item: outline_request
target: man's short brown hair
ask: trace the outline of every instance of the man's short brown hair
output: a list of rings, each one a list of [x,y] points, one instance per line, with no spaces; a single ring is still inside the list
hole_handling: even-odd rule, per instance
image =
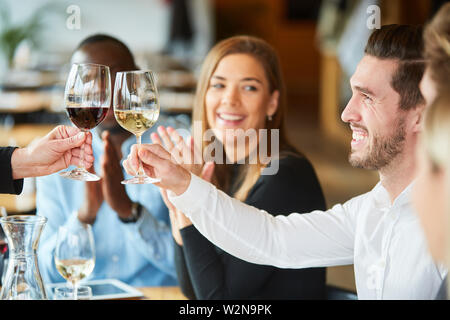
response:
[[[383,26],[372,33],[365,48],[365,54],[382,59],[393,59],[398,61],[398,68],[392,77],[391,84],[392,88],[400,95],[399,107],[404,110],[408,110],[416,107],[416,106],[424,103],[424,99],[420,91],[419,85],[425,69],[425,62],[423,58],[423,38],[422,36],[423,30],[422,26],[402,25],[393,24]]]

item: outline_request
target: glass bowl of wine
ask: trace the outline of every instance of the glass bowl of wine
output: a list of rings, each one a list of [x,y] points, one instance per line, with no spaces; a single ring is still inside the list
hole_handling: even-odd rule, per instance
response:
[[[153,73],[152,71],[129,71],[125,72],[117,72],[116,77],[114,91],[114,99],[113,101],[115,118],[121,127],[135,135],[137,140],[137,144],[141,145],[141,136],[156,123],[160,113],[159,97]],[[150,177],[146,175],[142,168],[141,162],[139,168],[137,175],[133,178],[122,181],[122,184],[145,184],[159,182],[160,179]]]
[[[70,71],[66,82],[64,98],[66,111],[72,123],[82,131],[87,132],[95,127],[104,120],[109,110],[111,102],[111,86],[110,71],[108,66],[97,64],[87,63],[85,64],[73,64]],[[70,171],[64,171],[59,174],[66,178],[83,181],[95,181],[101,179],[97,175],[88,172],[84,167],[84,147],[82,147],[80,157],[81,158],[79,167]]]

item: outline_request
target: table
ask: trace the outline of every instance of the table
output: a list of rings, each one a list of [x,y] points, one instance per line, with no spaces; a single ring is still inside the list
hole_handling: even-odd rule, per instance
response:
[[[187,299],[183,294],[181,291],[180,287],[179,287],[173,286],[175,287],[146,287],[136,288],[144,294],[144,298],[141,299],[145,300],[187,300]]]
[[[181,291],[180,287],[174,287],[146,287],[136,288],[144,294],[144,297],[138,300],[188,300]],[[1,291],[1,285],[0,288]],[[129,299],[124,299],[127,300]]]

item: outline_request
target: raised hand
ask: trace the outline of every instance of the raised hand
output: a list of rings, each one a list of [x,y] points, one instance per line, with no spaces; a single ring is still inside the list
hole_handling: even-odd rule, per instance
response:
[[[201,154],[195,147],[192,136],[188,138],[188,142],[187,145],[183,138],[179,135],[177,131],[171,127],[167,127],[159,126],[158,129],[159,137],[157,133],[152,133],[151,138],[153,143],[164,145],[166,149],[170,152],[174,160],[188,170],[194,174],[200,176],[202,170],[203,164],[203,160]]]
[[[82,222],[88,224],[92,224],[95,222],[97,214],[104,200],[102,188],[102,179],[98,181],[85,182],[85,198],[80,209],[78,211],[78,219]],[[86,170],[91,173],[96,174],[93,166]]]
[[[172,234],[175,240],[179,245],[183,245],[182,238],[180,233],[180,229],[192,225],[191,220],[184,215],[181,211],[174,207],[168,198],[167,193],[165,189],[160,188],[160,190],[163,200],[168,208],[171,222],[172,230]],[[206,181],[210,182],[213,174],[214,168],[214,162],[207,162],[203,168],[201,176]]]
[[[192,222],[187,218],[177,209],[171,203],[168,198],[166,189],[160,188],[161,195],[165,204],[168,207],[171,224],[171,228],[173,237],[178,245],[183,246],[182,238],[180,233],[180,229],[184,227],[192,224]]]
[[[120,162],[121,158],[112,141],[110,133],[107,131],[102,132],[102,138],[104,145],[104,152],[100,162],[103,173],[102,174],[102,188],[104,199],[114,211],[116,211],[120,218],[126,218],[130,216],[131,212],[132,202],[128,196],[125,187],[121,182],[124,179]]]

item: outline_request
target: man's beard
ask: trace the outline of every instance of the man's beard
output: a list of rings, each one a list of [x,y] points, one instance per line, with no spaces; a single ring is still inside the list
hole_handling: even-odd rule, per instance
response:
[[[386,137],[382,137],[374,135],[373,144],[369,149],[368,153],[361,159],[353,157],[353,151],[350,152],[349,158],[349,162],[353,167],[371,170],[379,170],[390,164],[395,157],[403,151],[405,138],[406,134],[405,129],[405,121],[401,118],[396,126],[396,131],[391,135]]]

